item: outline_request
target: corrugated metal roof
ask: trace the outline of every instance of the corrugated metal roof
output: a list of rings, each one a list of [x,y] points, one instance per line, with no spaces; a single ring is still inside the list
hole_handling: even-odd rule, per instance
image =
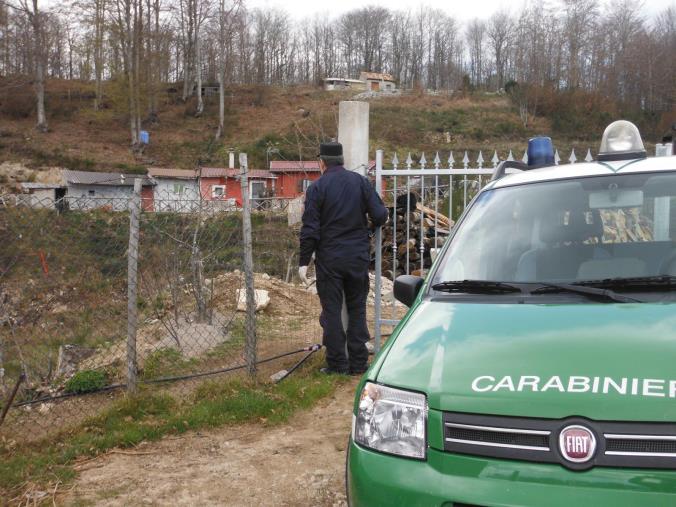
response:
[[[199,173],[203,178],[237,178],[240,174],[240,169],[221,168],[213,167],[202,167]],[[260,179],[276,178],[270,171],[258,169],[249,169],[248,174],[249,178]]]
[[[322,79],[325,81],[339,81],[344,82],[361,84],[365,84],[366,83],[362,80],[337,77],[327,77]]]
[[[155,183],[147,177],[139,174],[129,174],[105,172],[92,172],[84,171],[64,170],[63,175],[64,181],[68,184],[95,185],[118,186],[133,186],[136,179],[143,178],[143,185],[154,185]]]
[[[311,160],[307,161],[270,161],[270,171],[274,173],[277,172],[320,172],[319,161],[317,160]]]
[[[28,182],[22,182],[21,187],[28,190],[31,189],[53,189],[62,188],[64,185],[50,183]]]
[[[172,168],[153,167],[148,169],[148,175],[152,177],[159,178],[191,179],[195,179],[197,176],[197,172],[194,170],[184,170]]]
[[[317,160],[310,161],[270,161],[270,170],[272,173],[289,172],[320,172],[319,161]],[[368,169],[371,169],[375,167],[375,161],[369,161],[369,165]]]

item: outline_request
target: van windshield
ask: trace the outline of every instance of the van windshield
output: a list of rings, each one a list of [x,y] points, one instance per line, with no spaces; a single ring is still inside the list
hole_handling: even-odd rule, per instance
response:
[[[433,283],[454,280],[478,280],[512,282],[576,283],[581,281],[664,275],[676,276],[676,171],[645,174],[613,175],[543,182],[488,190],[479,195],[456,232],[436,272]]]

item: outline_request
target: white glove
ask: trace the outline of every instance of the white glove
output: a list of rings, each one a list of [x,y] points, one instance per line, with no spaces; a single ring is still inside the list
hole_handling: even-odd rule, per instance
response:
[[[306,286],[310,286],[310,281],[308,280],[307,275],[308,266],[300,266],[298,270],[298,273],[301,280]]]

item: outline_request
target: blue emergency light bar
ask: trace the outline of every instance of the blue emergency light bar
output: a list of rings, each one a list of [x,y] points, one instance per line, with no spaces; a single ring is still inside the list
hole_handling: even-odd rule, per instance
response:
[[[529,140],[527,152],[528,160],[528,167],[531,168],[541,167],[550,165],[554,165],[554,150],[551,138],[549,137],[534,137]]]

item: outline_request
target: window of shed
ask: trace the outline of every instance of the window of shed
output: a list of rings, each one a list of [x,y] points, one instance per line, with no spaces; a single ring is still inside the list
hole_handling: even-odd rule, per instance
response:
[[[186,185],[177,183],[173,185],[173,190],[174,194],[182,195],[183,194],[185,189],[185,186]]]
[[[212,185],[211,190],[212,188],[212,198],[219,199],[224,198],[225,196],[225,185]]]
[[[298,192],[302,192],[305,193],[311,184],[312,184],[313,180],[307,179],[301,179],[303,180],[298,180],[297,184],[298,186],[297,188]]]

